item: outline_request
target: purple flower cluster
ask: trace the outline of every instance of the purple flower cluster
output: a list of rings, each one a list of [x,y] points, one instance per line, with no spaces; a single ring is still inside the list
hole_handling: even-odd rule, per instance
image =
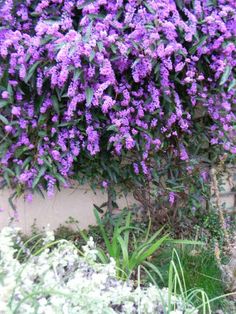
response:
[[[235,86],[236,44],[236,5],[234,0],[224,0],[213,1],[197,0],[193,1],[155,0],[140,1],[136,0],[31,0],[21,1],[5,0],[0,6],[0,174],[29,190],[44,186],[52,196],[55,184],[66,182],[77,175],[87,165],[89,171],[92,160],[103,154],[111,155],[110,159],[130,157],[130,173],[152,177],[151,159],[155,156],[169,156],[183,164],[186,173],[197,144],[220,148],[232,153],[236,153],[236,146],[234,142],[236,116],[234,112],[236,101]],[[100,169],[96,169],[94,176],[102,175]],[[172,204],[175,194],[170,194]]]

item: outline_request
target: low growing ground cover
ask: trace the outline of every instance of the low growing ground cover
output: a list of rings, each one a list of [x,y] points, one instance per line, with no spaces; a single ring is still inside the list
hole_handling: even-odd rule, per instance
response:
[[[228,292],[222,278],[220,266],[210,245],[203,241],[175,240],[172,234],[167,227],[156,230],[153,225],[142,222],[138,222],[125,210],[118,217],[112,217],[106,216],[102,218],[98,217],[98,226],[92,226],[87,230],[80,230],[77,221],[70,218],[66,225],[60,227],[47,242],[45,247],[44,233],[52,236],[49,231],[40,232],[34,225],[31,237],[23,236],[16,241],[17,259],[23,266],[32,260],[40,260],[40,252],[50,262],[54,252],[62,261],[64,256],[60,247],[73,248],[74,253],[80,261],[84,259],[84,263],[89,265],[88,267],[106,271],[107,267],[113,268],[113,274],[112,281],[129,286],[132,302],[138,299],[132,298],[138,289],[144,298],[150,298],[142,294],[151,293],[157,294],[154,303],[159,306],[154,309],[151,305],[147,308],[141,308],[134,306],[133,311],[127,313],[168,313],[177,308],[170,306],[170,301],[173,297],[181,300],[180,303],[192,304],[196,309],[196,313],[217,313],[217,310],[223,310],[225,314],[233,313],[234,309],[230,309],[230,303],[224,294]],[[70,278],[77,276],[75,272],[82,272],[77,268],[82,266],[77,263],[73,269],[64,264],[65,277]],[[120,305],[112,306],[108,305],[110,311],[125,312],[126,308]],[[86,254],[93,255],[92,262],[86,260]],[[71,224],[77,225],[77,229],[70,229]],[[97,293],[98,300],[101,293],[100,289]],[[61,283],[64,290],[66,283]],[[32,286],[36,289],[38,282]],[[178,309],[183,313],[183,307]],[[63,263],[67,264],[67,257]],[[43,253],[45,248],[48,253]],[[153,289],[149,290],[150,284]]]
[[[77,249],[73,243],[65,240],[54,241],[54,236],[52,232],[47,232],[42,248],[33,253],[26,250],[17,233],[16,229],[5,227],[0,234],[0,313],[85,313],[96,313],[100,314],[111,313],[167,313],[171,314],[188,313],[194,314],[199,312],[188,302],[186,291],[178,296],[173,288],[176,283],[175,275],[173,282],[168,288],[160,289],[155,285],[149,285],[145,287],[138,285],[134,286],[131,280],[124,281],[117,280],[116,275],[115,261],[111,258],[108,264],[97,263],[97,250],[91,237],[86,246],[82,246],[82,253]],[[27,257],[20,262],[19,257],[23,252]],[[17,242],[21,249],[14,249]]]

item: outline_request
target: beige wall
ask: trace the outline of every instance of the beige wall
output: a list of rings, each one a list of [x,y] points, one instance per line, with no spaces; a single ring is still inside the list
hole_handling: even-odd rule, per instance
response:
[[[220,181],[220,198],[222,206],[225,211],[229,213],[236,210],[236,167],[227,167],[227,170],[222,177]]]
[[[50,224],[51,229],[55,229],[66,222],[70,216],[79,221],[81,228],[85,228],[91,224],[95,224],[95,221],[93,213],[93,204],[100,205],[107,201],[107,195],[100,191],[96,191],[96,195],[88,186],[84,186],[74,189],[64,189],[56,194],[51,200],[46,195],[44,200],[41,195],[35,195],[33,201],[30,203],[24,201],[23,197],[16,200],[17,210],[18,208],[19,218],[18,222],[14,222],[14,225],[21,227],[24,233],[30,233],[31,228],[36,218],[36,224],[40,229]],[[13,212],[9,204],[8,199],[9,195],[11,195],[12,191],[6,190],[0,190],[0,207],[4,209],[4,211],[0,213],[0,229],[8,224],[11,216]],[[118,200],[118,204],[121,208],[132,205],[134,201],[131,197],[123,197]]]
[[[50,224],[51,228],[55,229],[65,222],[70,216],[79,221],[81,228],[85,228],[91,224],[95,224],[95,221],[93,213],[93,204],[100,205],[106,201],[107,201],[107,195],[98,190],[96,194],[87,186],[81,186],[74,189],[65,189],[60,192],[57,192],[54,198],[50,199],[43,199],[40,195],[35,195],[32,203],[25,202],[23,198],[18,199],[16,202],[19,215],[19,221],[13,223],[17,226],[20,226],[25,233],[30,233],[31,228],[36,218],[36,224],[40,229]],[[226,211],[231,212],[236,210],[236,167],[230,167],[223,177],[223,184],[220,189],[221,191],[221,202],[223,207]],[[0,190],[0,208],[4,208],[4,212],[0,212],[0,229],[9,223],[9,219],[13,212],[8,202],[8,197],[11,195],[12,191],[6,190]],[[130,196],[128,198],[124,197],[118,200],[119,209],[120,208],[128,207],[137,202]],[[214,202],[214,195],[212,198],[212,202]]]

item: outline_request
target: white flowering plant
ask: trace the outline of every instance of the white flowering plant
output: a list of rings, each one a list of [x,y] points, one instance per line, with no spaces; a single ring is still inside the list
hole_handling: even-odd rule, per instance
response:
[[[4,227],[0,234],[0,314],[10,313],[27,314],[35,313],[42,314],[58,313],[69,314],[78,313],[83,314],[94,313],[99,314],[122,313],[150,313],[181,314],[179,313],[197,314],[198,310],[191,305],[183,296],[185,294],[178,295],[168,288],[160,289],[155,285],[151,284],[145,287],[134,286],[133,282],[117,280],[115,261],[111,257],[108,264],[97,263],[97,250],[92,237],[82,249],[81,253],[72,242],[63,240],[51,242],[54,238],[52,232],[47,232],[42,249],[33,254],[29,253],[26,260],[18,260],[19,254],[15,245],[19,236],[19,230],[9,227]]]

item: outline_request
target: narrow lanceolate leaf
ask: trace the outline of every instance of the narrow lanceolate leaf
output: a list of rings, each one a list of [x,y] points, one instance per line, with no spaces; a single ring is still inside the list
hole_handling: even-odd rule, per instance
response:
[[[93,50],[92,50],[89,58],[89,62],[92,62],[93,61],[96,54],[97,53]]]
[[[27,75],[26,76],[24,80],[26,84],[27,83],[28,83],[31,78],[35,72],[38,66],[41,62],[42,61],[38,61],[34,63],[30,68]]]
[[[111,125],[107,127],[107,131],[113,131],[117,132],[118,130],[116,125]]]
[[[32,186],[33,189],[36,187],[42,177],[45,173],[46,172],[46,168],[45,166],[41,168],[38,174],[34,180]]]
[[[92,30],[93,22],[92,20],[87,28],[86,33],[84,39],[85,42],[88,42],[90,38]]]
[[[5,117],[2,115],[0,115],[0,121],[2,121],[5,125],[9,124],[9,122],[6,117]]]
[[[82,69],[76,69],[74,73],[73,81],[74,80],[75,81],[79,79],[83,71]]]
[[[181,0],[176,0],[177,7],[182,10],[184,7],[183,1]]]
[[[222,76],[220,81],[220,85],[224,85],[228,79],[231,73],[232,67],[228,65],[229,66],[226,66],[225,70]]]
[[[155,11],[145,0],[144,5],[147,9],[149,12],[150,13],[155,14]]]
[[[52,97],[53,107],[58,115],[59,115],[60,111],[59,107],[59,103],[57,98],[54,94]]]
[[[2,100],[0,100],[0,108],[2,108],[8,105],[8,101]]]
[[[99,50],[99,52],[102,52],[103,48],[103,43],[104,42],[100,41],[98,43],[97,41],[97,46]]]
[[[87,1],[86,1],[82,4],[77,6],[77,10],[78,8],[79,10],[84,8],[85,7],[89,4],[93,3],[95,1],[93,0],[89,0]]]
[[[205,35],[198,41],[198,43],[191,48],[190,48],[189,52],[191,53],[189,54],[194,54],[197,50],[200,46],[201,47],[208,37],[209,36]]]
[[[54,176],[60,183],[65,184],[67,183],[65,179],[59,174],[55,173]]]
[[[232,90],[232,89],[236,87],[236,79],[233,79],[229,85],[228,90],[228,92]]]
[[[92,102],[93,94],[94,93],[92,88],[87,88],[86,91],[86,105],[89,106],[90,106],[91,102]]]
[[[133,63],[131,66],[131,68],[133,68],[140,62],[140,58],[137,58]]]
[[[108,236],[106,232],[100,217],[98,212],[95,208],[94,210],[94,214],[96,219],[96,221],[99,227],[104,241],[106,245],[106,249],[108,250],[109,255],[113,257],[113,252],[111,244]]]

